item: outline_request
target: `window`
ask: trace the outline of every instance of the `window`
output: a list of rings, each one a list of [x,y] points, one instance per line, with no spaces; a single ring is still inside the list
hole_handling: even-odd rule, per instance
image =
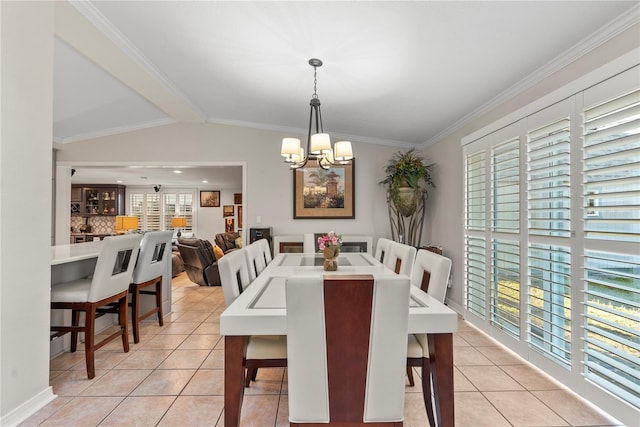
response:
[[[617,408],[640,407],[640,90],[637,77],[639,66],[608,80],[526,116],[468,143],[463,149],[465,170],[464,276],[466,318],[582,394],[586,391],[611,407],[612,401]],[[487,222],[484,212],[490,213]]]
[[[175,216],[182,216],[187,218],[187,226],[181,229],[182,232],[189,232],[193,230],[193,208],[194,192],[158,193],[141,193],[129,192],[129,208],[131,215],[138,215],[139,230],[150,231],[172,231],[171,219]]]

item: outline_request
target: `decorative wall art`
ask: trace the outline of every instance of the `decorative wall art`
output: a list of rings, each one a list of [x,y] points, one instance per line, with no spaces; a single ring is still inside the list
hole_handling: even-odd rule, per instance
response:
[[[238,217],[238,229],[242,229],[243,227],[242,213],[243,209],[242,205],[239,205],[238,208],[237,219]]]
[[[224,205],[223,208],[223,217],[233,217],[234,215],[234,205]]]
[[[242,204],[242,193],[234,193],[234,204]]]
[[[200,207],[220,207],[220,191],[200,191]]]
[[[355,191],[354,174],[355,160],[352,164],[333,166],[328,171],[315,165],[296,169],[293,171],[294,187],[294,219],[355,219]]]
[[[234,222],[234,218],[228,217],[229,218],[225,218],[225,232],[233,232],[235,231]]]

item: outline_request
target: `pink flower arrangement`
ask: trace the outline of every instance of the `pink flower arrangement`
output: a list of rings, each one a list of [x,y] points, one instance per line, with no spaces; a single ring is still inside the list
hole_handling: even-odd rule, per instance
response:
[[[339,246],[342,241],[342,236],[336,235],[334,231],[330,231],[329,233],[325,235],[318,238],[318,245],[319,249],[324,251],[325,247],[330,246]]]

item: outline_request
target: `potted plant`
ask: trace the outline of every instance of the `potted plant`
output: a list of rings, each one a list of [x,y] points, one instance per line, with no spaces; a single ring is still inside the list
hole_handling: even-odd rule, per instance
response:
[[[387,198],[388,202],[392,203],[399,213],[403,216],[408,217],[414,214],[418,207],[418,203],[427,193],[426,186],[434,187],[430,170],[433,165],[426,165],[423,159],[415,151],[415,147],[405,152],[398,151],[392,156],[384,170],[387,176],[379,183],[387,186]]]

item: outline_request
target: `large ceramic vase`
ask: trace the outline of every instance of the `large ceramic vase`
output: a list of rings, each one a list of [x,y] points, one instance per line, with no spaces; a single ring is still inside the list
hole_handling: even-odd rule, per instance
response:
[[[407,186],[405,187],[401,187],[396,191],[398,191],[397,195],[393,201],[397,210],[399,214],[405,217],[409,217],[415,213],[417,209],[419,200],[423,197],[421,190]]]

